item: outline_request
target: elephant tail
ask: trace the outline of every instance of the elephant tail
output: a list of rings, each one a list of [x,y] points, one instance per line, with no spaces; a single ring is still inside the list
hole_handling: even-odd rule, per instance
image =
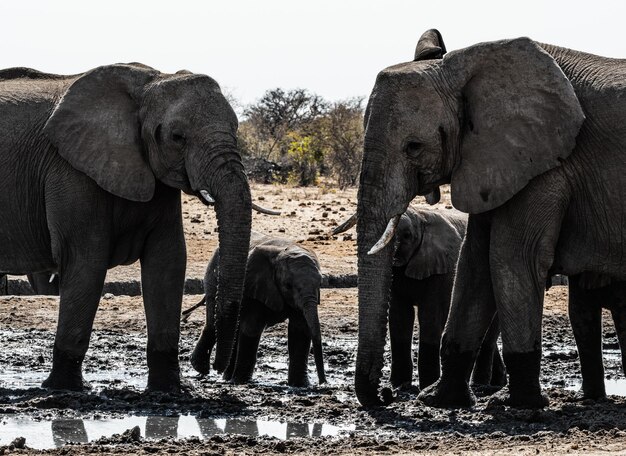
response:
[[[182,316],[181,320],[182,322],[186,322],[193,311],[200,307],[205,306],[206,304],[206,299],[204,295],[201,300],[197,303],[188,309],[187,309],[182,312]]]

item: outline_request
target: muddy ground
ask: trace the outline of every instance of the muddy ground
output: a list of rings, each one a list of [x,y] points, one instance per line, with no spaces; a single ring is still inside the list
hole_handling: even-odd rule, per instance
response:
[[[388,408],[365,410],[357,404],[352,387],[357,331],[356,289],[324,289],[320,309],[328,384],[318,387],[312,358],[309,369],[312,386],[307,389],[286,387],[287,367],[286,324],[268,329],[262,340],[254,383],[243,386],[226,385],[214,372],[200,380],[189,366],[189,356],[202,324],[203,312],[197,311],[182,325],[181,358],[186,391],[179,395],[149,394],[142,392],[146,382],[145,347],[146,336],[141,297],[107,295],[102,299],[84,368],[91,390],[84,393],[54,393],[38,388],[50,368],[58,299],[38,296],[0,296],[0,362],[0,445],[6,445],[0,452],[34,452],[46,446],[49,454],[117,453],[122,454],[173,453],[189,454],[320,453],[362,454],[367,453],[467,453],[485,454],[511,452],[516,454],[626,452],[626,399],[616,395],[602,401],[582,401],[576,391],[580,379],[577,355],[566,312],[567,288],[558,285],[547,293],[544,317],[544,353],[541,379],[551,402],[548,408],[538,411],[486,407],[488,396],[480,390],[478,404],[471,409],[441,410],[424,406],[417,401],[417,390],[402,393]],[[355,191],[337,192],[321,189],[294,189],[255,185],[252,190],[259,204],[283,210],[289,216],[276,219],[263,215],[254,215],[254,229],[292,236],[318,251],[325,272],[340,274],[355,273],[356,262],[353,232],[332,239],[326,232],[355,209]],[[189,277],[199,277],[216,243],[215,218],[204,206],[185,197],[185,217],[189,255]],[[623,377],[615,332],[607,315],[604,331],[606,377],[619,389]],[[138,277],[137,266],[114,269],[108,280]],[[191,307],[200,297],[196,295],[186,295],[183,308]],[[15,438],[25,436],[25,450],[19,440],[8,446]]]

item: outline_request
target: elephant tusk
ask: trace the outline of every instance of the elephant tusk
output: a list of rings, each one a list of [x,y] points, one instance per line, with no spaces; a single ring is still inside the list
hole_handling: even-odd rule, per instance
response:
[[[397,215],[390,219],[385,230],[383,234],[376,244],[368,251],[368,255],[372,255],[377,253],[381,251],[393,238],[395,233],[396,228],[400,219],[401,215]]]
[[[357,217],[356,213],[353,215],[340,225],[336,227],[332,230],[332,235],[337,235],[346,231],[353,227],[357,222]]]
[[[202,196],[205,200],[206,202],[212,205],[215,204],[215,199],[205,190],[200,190],[201,197]]]
[[[256,210],[258,212],[269,215],[281,215],[281,212],[264,208],[252,202],[252,209]]]
[[[252,202],[251,207],[258,212],[269,215],[280,215],[282,212],[278,211],[267,209]],[[209,205],[215,205],[215,199],[205,190],[200,190],[200,194]]]
[[[56,273],[52,273],[54,274],[51,274],[49,281],[49,283],[52,283],[54,280],[57,274]]]

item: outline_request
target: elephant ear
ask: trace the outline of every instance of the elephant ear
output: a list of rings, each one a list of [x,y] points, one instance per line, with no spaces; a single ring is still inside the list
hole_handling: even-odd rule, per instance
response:
[[[459,98],[463,104],[461,131],[461,157],[458,167],[452,172],[451,185],[452,202],[457,209],[472,214],[484,212],[502,205],[528,184],[531,179],[559,165],[574,149],[577,135],[585,117],[571,83],[551,56],[528,38],[485,43],[447,54],[443,61],[444,72],[449,76],[457,79],[454,84],[461,88]]]
[[[44,127],[44,131],[61,156],[75,168],[93,179],[100,187],[117,196],[135,201],[149,201],[154,193],[155,179],[151,169],[145,160],[139,122],[137,97],[142,88],[158,74],[156,70],[134,64],[117,64],[95,68],[75,80],[64,94]]]
[[[420,245],[415,251],[406,266],[405,275],[411,278],[421,280],[437,274],[445,274],[455,271],[456,262],[464,234],[449,220],[440,213],[433,211],[419,211],[419,218],[422,225],[422,239]]]
[[[281,249],[273,246],[260,245],[251,250],[249,255],[247,264],[244,294],[248,297],[261,302],[269,309],[275,312],[281,311],[284,307],[284,302],[281,292],[277,285],[275,277],[276,270],[275,259]]]
[[[414,61],[437,59],[441,59],[446,52],[446,48],[441,35],[439,31],[435,29],[430,29],[423,33],[417,43],[414,55]]]

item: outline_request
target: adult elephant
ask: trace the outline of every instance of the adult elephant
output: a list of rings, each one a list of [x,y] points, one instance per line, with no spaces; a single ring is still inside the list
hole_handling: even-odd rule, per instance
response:
[[[612,221],[626,219],[626,130],[623,124],[626,113],[626,61],[605,58],[535,42],[524,38],[479,44],[447,54],[442,59],[420,60],[393,66],[379,73],[366,112],[366,136],[358,199],[359,337],[355,383],[358,399],[367,406],[382,402],[378,396],[387,314],[386,304],[391,282],[392,248],[378,239],[387,239],[414,195],[437,193],[440,185],[451,182],[452,203],[470,217],[458,265],[450,313],[442,341],[442,378],[419,395],[425,403],[438,406],[465,406],[475,402],[467,383],[480,342],[497,308],[501,324],[504,356],[510,386],[500,399],[513,406],[541,407],[548,403],[540,388],[541,326],[544,285],[552,272],[572,275],[587,271],[607,275],[617,282],[626,280],[625,229]],[[438,32],[428,31],[417,44],[421,56],[441,56],[443,46]]]
[[[180,313],[186,264],[186,254],[182,223],[180,189],[189,194],[215,198],[221,251],[219,308],[223,317],[217,323],[218,341],[216,365],[225,364],[231,352],[243,286],[251,220],[251,195],[236,143],[237,119],[216,82],[208,76],[183,71],[169,75],[140,64],[115,64],[96,68],[83,74],[68,76],[52,75],[21,67],[0,71],[0,172],[2,217],[0,221],[0,271],[15,274],[47,272],[60,274],[60,306],[51,373],[42,386],[58,389],[80,390],[84,387],[81,370],[107,269],[140,260],[147,333],[148,389],[175,391],[180,387],[178,351]]]

